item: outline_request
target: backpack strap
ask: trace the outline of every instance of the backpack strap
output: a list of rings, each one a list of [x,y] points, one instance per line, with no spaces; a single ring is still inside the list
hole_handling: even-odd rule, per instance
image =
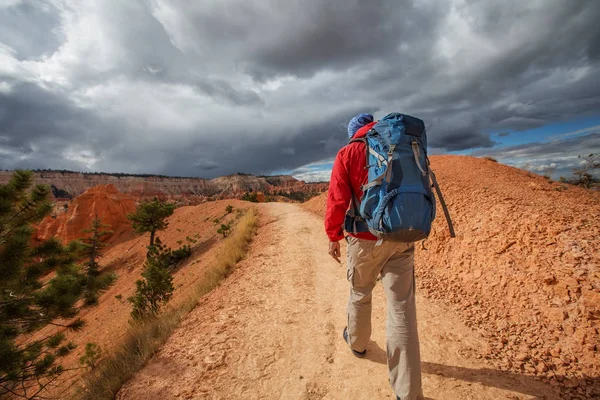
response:
[[[351,188],[352,196],[352,207],[350,210],[350,215],[354,221],[354,225],[356,225],[356,221],[364,221],[360,213],[360,203],[354,192],[353,192]],[[368,168],[368,164],[369,148],[368,143],[365,137],[359,138],[353,138],[349,140],[348,144],[356,143],[361,142],[359,143],[364,143],[367,149],[366,154],[366,168]],[[356,233],[356,226],[355,231]]]
[[[426,176],[427,174],[420,163],[419,159],[420,157],[419,145],[416,139],[411,140],[411,145],[415,161],[417,165],[423,176]]]
[[[369,189],[376,186],[381,185],[381,184],[383,181],[385,174],[382,174],[377,178],[372,181],[361,186],[361,190],[364,192]]]
[[[360,137],[362,138],[354,138],[350,139],[348,144],[361,142],[359,143],[364,143],[366,148],[366,165],[365,169],[368,168],[369,154],[369,148],[368,143],[365,137]]]
[[[366,139],[363,137],[359,138],[353,138],[349,140],[348,144],[355,143],[355,142],[359,142],[366,143]]]
[[[434,173],[429,167],[430,162],[427,157],[427,162],[429,173],[430,178],[438,196],[441,205],[445,215],[448,225],[451,239],[456,237],[454,229],[448,209],[444,199],[440,188]]]

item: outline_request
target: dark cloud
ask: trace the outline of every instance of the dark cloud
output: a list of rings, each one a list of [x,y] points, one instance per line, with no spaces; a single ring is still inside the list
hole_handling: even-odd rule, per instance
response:
[[[86,170],[86,163],[110,153],[111,146],[119,146],[117,130],[108,119],[99,120],[93,112],[78,107],[61,94],[43,89],[32,83],[16,83],[9,95],[0,92],[0,138],[4,139],[0,141],[0,169],[27,168],[48,168]]]
[[[501,132],[497,135],[500,137],[505,137],[510,136],[510,133],[508,132]]]
[[[551,174],[555,178],[562,176],[568,177],[572,175],[572,170],[581,165],[581,159],[577,156],[584,156],[592,152],[596,152],[600,151],[600,131],[596,131],[584,134],[580,134],[573,137],[565,136],[556,140],[545,142],[536,142],[475,151],[473,156],[491,156],[502,162],[542,174]]]
[[[241,0],[190,2],[183,7],[163,0],[113,1],[75,4],[66,0],[12,1],[0,7],[0,168],[39,167],[214,176],[238,172],[267,173],[294,169],[332,158],[346,142],[346,123],[358,112],[371,112],[378,118],[398,110],[424,119],[433,153],[481,148],[494,152],[497,145],[486,132],[522,131],[599,113],[600,105],[600,2],[550,0],[537,3],[497,0],[483,2],[388,0],[306,0],[250,2]],[[555,151],[545,144],[542,151]]]
[[[449,132],[442,136],[436,136],[431,140],[429,140],[429,146],[435,148],[442,148],[451,151],[455,151],[473,148],[488,148],[493,147],[495,143],[491,140],[489,135],[474,131],[468,131],[463,131]]]
[[[237,90],[234,88],[227,82],[223,80],[207,80],[203,81],[198,81],[196,84],[201,91],[212,97],[229,102],[235,105],[262,105],[264,102],[256,92],[249,90]]]
[[[218,168],[219,166],[217,163],[209,160],[199,160],[195,162],[194,162],[193,166],[203,171],[209,171]]]
[[[347,142],[347,136],[338,134],[340,128],[359,111],[349,113],[345,112],[338,115],[332,115],[330,119],[322,123],[312,123],[303,127],[293,128],[288,127],[287,135],[283,137],[277,137],[271,134],[275,127],[264,126],[265,136],[264,140],[248,141],[241,146],[237,146],[225,137],[220,138],[218,134],[211,138],[201,137],[194,139],[194,146],[192,150],[181,149],[180,157],[174,157],[164,166],[164,170],[184,171],[184,174],[197,174],[197,165],[210,166],[210,176],[217,176],[237,172],[244,172],[256,174],[268,174],[278,170],[295,169],[317,160],[322,160],[332,156],[331,148],[335,149],[333,154]]]

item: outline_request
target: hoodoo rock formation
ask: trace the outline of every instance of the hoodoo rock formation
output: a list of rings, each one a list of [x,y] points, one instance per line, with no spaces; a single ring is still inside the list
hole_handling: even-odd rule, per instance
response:
[[[134,198],[130,195],[120,193],[113,184],[96,186],[89,189],[69,203],[66,212],[46,217],[39,225],[36,234],[36,239],[45,240],[53,236],[57,237],[65,243],[84,236],[83,230],[90,227],[92,220],[98,217],[105,224],[109,225],[113,233],[105,239],[109,242],[114,242],[126,238],[130,238],[132,231],[131,225],[126,216],[135,210],[136,206]]]

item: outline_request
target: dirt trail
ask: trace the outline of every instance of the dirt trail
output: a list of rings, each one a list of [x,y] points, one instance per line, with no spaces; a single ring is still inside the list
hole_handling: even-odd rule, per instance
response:
[[[366,359],[356,359],[341,338],[348,290],[344,263],[338,266],[328,255],[321,219],[296,205],[274,203],[262,205],[262,225],[247,258],[224,284],[205,297],[199,306],[192,311],[161,350],[119,393],[118,399],[304,399],[394,399],[388,383],[385,356],[385,301],[381,284],[374,291],[373,318],[373,333]],[[484,344],[477,334],[465,326],[453,312],[418,296],[418,316],[422,355],[424,394],[427,399],[558,399],[554,389],[530,377],[497,371],[475,357]]]

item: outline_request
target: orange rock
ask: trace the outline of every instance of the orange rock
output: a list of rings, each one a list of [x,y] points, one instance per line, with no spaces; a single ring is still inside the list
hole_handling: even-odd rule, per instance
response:
[[[595,308],[599,308],[600,310],[600,293],[597,291],[595,291],[587,289],[582,289],[582,294],[583,304],[587,307]]]
[[[90,226],[93,219],[97,216],[105,224],[109,225],[114,234],[104,238],[108,242],[113,242],[121,238],[129,238],[132,231],[131,223],[125,217],[136,209],[134,198],[119,192],[113,184],[97,186],[89,189],[70,203],[67,212],[55,217],[47,216],[39,225],[35,234],[35,239],[42,241],[56,235],[64,243],[87,236],[82,231]]]

